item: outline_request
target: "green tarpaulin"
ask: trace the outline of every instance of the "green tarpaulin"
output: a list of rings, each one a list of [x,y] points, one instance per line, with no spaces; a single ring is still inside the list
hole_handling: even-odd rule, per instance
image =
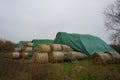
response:
[[[65,44],[71,47],[77,51],[84,53],[89,56],[95,53],[96,52],[117,52],[115,50],[108,45],[102,40],[98,37],[92,36],[93,35],[78,34],[71,34],[63,32],[58,32],[54,41],[55,45],[56,43],[59,44]]]
[[[26,41],[20,41],[17,47],[18,48],[23,48],[25,42],[28,42]]]

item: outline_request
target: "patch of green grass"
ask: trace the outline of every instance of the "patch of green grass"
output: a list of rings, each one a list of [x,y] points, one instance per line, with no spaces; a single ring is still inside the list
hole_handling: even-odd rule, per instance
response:
[[[10,53],[0,53],[0,58],[10,58]]]
[[[64,75],[65,75],[71,79],[69,80],[119,80],[120,78],[120,64],[113,64],[104,66],[102,65],[95,65],[93,64],[91,59],[87,59],[89,60],[82,60],[78,63],[74,64],[70,63],[62,63],[59,68],[61,72],[60,73]]]

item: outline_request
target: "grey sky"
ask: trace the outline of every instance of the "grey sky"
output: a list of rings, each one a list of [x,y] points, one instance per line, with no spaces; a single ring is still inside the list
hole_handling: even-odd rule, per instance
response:
[[[54,39],[57,32],[63,31],[66,32],[71,33],[90,34],[97,36],[98,36],[105,41],[105,42],[110,43],[109,38],[109,33],[107,32],[106,31],[104,27],[104,17],[103,13],[105,8],[109,5],[113,3],[116,0],[0,0],[0,38],[10,40],[15,42],[19,42],[21,40],[43,39]]]

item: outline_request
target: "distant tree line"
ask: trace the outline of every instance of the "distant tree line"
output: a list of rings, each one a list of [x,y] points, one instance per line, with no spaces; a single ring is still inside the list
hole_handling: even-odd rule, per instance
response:
[[[113,2],[113,4],[108,6],[105,10],[104,13],[106,18],[105,22],[105,26],[107,29],[108,30],[111,32],[111,39],[112,43],[111,47],[113,47],[116,51],[120,53],[120,0],[116,0],[114,4]]]
[[[9,52],[14,51],[14,49],[17,45],[14,43],[10,41],[6,40],[0,39],[0,52]]]

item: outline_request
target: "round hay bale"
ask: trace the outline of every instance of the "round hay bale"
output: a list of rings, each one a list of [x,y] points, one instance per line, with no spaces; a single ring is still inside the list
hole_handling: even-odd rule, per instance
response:
[[[34,49],[31,47],[24,47],[22,51],[25,52],[30,52]]]
[[[30,53],[26,52],[22,52],[22,58],[24,59],[28,59],[30,57],[26,56]]]
[[[21,50],[21,48],[15,48],[14,52],[15,51],[16,52],[20,52]]]
[[[38,45],[38,51],[36,52],[41,53],[47,53],[51,52],[51,47],[49,45],[45,44],[42,44]]]
[[[112,58],[108,53],[95,53],[93,56],[93,63],[96,64],[100,64],[98,65],[103,64],[104,65],[111,64]]]
[[[111,55],[112,59],[112,63],[120,63],[120,54],[116,52],[117,53],[107,53]]]
[[[73,57],[77,59],[78,60],[84,59],[87,58],[87,55],[84,54],[79,52],[75,52],[71,51],[73,52],[64,52],[64,61],[70,61],[70,57]]]
[[[15,52],[11,53],[11,58],[13,59],[17,59],[21,58],[21,54],[18,52]]]
[[[52,51],[54,52],[55,51],[62,51],[62,47],[61,44],[51,44],[50,46]]]
[[[60,62],[64,62],[64,53],[62,52],[52,52],[51,55],[52,53],[52,58],[54,59],[52,59],[54,63]]]
[[[24,45],[24,47],[33,47],[33,43],[29,42],[25,42]]]
[[[62,45],[62,50],[65,51],[74,51],[71,47],[66,45]]]
[[[71,52],[73,56],[74,56],[79,60],[80,59],[84,59],[88,57],[86,54],[78,52]]]
[[[33,55],[32,62],[37,63],[43,63],[44,64],[49,62],[49,60],[48,53],[36,53]]]

